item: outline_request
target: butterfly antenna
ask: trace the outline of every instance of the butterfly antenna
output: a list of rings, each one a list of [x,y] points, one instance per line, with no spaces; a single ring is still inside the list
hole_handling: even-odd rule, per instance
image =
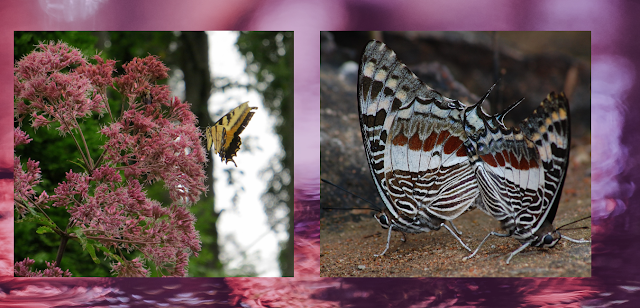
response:
[[[568,237],[564,235],[561,236],[561,237],[572,242],[577,243],[588,243],[591,241],[589,240],[583,240],[581,239],[579,240]],[[575,221],[568,223],[557,228],[556,231],[559,230],[564,227],[569,225],[574,224],[583,220],[585,220],[591,218],[591,215],[588,216]],[[566,230],[586,229],[589,227],[578,227],[574,228],[569,228],[563,230]]]
[[[324,179],[321,179],[321,181],[339,189],[349,194],[366,202],[370,204],[375,207],[374,203],[366,199],[347,190],[331,182]],[[367,209],[371,210],[380,211],[379,209],[363,208],[351,208],[348,210],[355,209]],[[331,208],[323,208],[326,209],[333,209]],[[342,208],[335,208],[338,209],[344,209]]]
[[[581,221],[591,218],[591,215],[588,216],[569,223],[563,225],[557,228],[556,229],[556,230],[560,230],[564,227],[569,225],[574,224]],[[578,228],[566,229],[563,230],[583,229],[587,228],[589,227],[576,227]]]

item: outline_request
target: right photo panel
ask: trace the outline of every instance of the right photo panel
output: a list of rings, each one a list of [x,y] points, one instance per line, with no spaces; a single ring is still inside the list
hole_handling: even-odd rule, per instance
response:
[[[591,277],[591,32],[433,32],[321,32],[320,106],[321,230],[320,275],[324,277]]]

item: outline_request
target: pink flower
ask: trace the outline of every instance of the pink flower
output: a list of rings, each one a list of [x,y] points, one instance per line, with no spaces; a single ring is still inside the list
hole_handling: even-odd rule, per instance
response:
[[[71,68],[68,73],[63,71],[72,65],[79,65],[83,68],[88,65],[85,59],[79,50],[70,47],[62,42],[57,44],[40,44],[36,51],[24,57],[18,62],[14,71],[14,93],[16,117],[20,117],[26,114],[31,114],[34,120],[32,125],[36,128],[55,122],[61,123],[59,129],[62,133],[66,133],[73,129],[78,129],[75,119],[90,116],[92,111],[104,112],[104,105],[101,100],[97,102],[92,99],[95,95],[95,89],[88,77]]]
[[[33,140],[23,131],[18,127],[17,127],[15,128],[14,129],[14,146],[23,145],[23,144],[27,144]]]
[[[43,271],[38,270],[34,271],[31,271],[30,267],[36,262],[31,259],[27,258],[22,261],[15,263],[14,268],[14,275],[17,277],[71,277],[72,273],[67,270],[63,271],[59,267],[55,267],[53,263],[45,261],[47,269]]]
[[[27,211],[27,207],[32,207],[35,201],[44,202],[47,196],[46,194],[36,199],[36,193],[33,189],[33,187],[41,182],[41,171],[39,167],[39,162],[28,159],[27,164],[27,171],[23,170],[22,165],[19,158],[14,156],[14,199],[20,204],[16,204],[16,208],[21,215],[25,215]]]
[[[76,142],[83,172],[70,169],[66,174],[66,179],[54,188],[54,195],[48,196],[45,191],[38,196],[33,188],[41,182],[41,172],[38,162],[28,159],[25,171],[19,157],[14,157],[15,190],[16,198],[25,204],[15,206],[21,214],[27,215],[27,207],[46,209],[49,205],[66,208],[70,217],[70,225],[56,230],[87,245],[96,242],[110,250],[106,257],[121,256],[112,266],[112,271],[119,276],[147,276],[149,260],[166,276],[185,276],[189,255],[196,255],[200,249],[199,235],[195,228],[195,218],[186,208],[199,200],[201,193],[205,191],[204,180],[205,151],[201,144],[201,134],[196,125],[197,120],[187,104],[177,99],[171,99],[168,87],[156,85],[155,80],[167,78],[168,68],[153,55],[123,65],[125,75],[113,77],[116,61],[94,57],[96,64],[90,63],[78,50],[63,43],[40,44],[36,50],[19,61],[14,70],[14,86],[15,116],[19,124],[29,117],[33,128],[44,127],[56,123],[60,132]],[[162,180],[173,202],[168,206],[146,197],[145,185]],[[82,131],[78,120],[96,115],[107,113],[111,121],[98,132]],[[114,117],[106,100],[106,90],[115,84],[124,98],[122,114]],[[102,150],[90,149],[84,139],[88,134],[101,133],[105,142]],[[16,145],[28,144],[31,140],[25,132],[16,127],[13,140]],[[34,261],[26,259],[16,264],[16,273],[29,274],[28,268]],[[143,257],[130,260],[121,257],[123,251],[139,251]],[[60,269],[50,268],[42,275],[63,275]]]

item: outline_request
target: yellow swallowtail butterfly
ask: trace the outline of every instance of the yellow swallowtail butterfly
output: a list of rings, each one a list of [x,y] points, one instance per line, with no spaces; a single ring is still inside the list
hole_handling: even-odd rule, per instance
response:
[[[244,130],[254,114],[254,110],[259,107],[250,107],[247,101],[232,110],[216,122],[212,127],[208,127],[205,129],[205,133],[207,140],[207,147],[210,151],[213,144],[214,148],[214,153],[217,153],[225,163],[232,161],[237,166],[233,158],[239,150],[241,143],[240,133]]]

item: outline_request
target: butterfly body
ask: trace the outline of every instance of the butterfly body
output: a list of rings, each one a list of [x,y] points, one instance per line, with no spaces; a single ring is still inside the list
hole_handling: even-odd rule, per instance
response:
[[[210,151],[213,145],[214,152],[220,156],[222,161],[228,162],[229,161],[236,162],[232,159],[237,153],[240,147],[241,143],[240,133],[244,130],[253,116],[257,107],[251,107],[245,102],[232,110],[221,118],[212,126],[205,129],[205,133],[207,140],[207,147]]]

